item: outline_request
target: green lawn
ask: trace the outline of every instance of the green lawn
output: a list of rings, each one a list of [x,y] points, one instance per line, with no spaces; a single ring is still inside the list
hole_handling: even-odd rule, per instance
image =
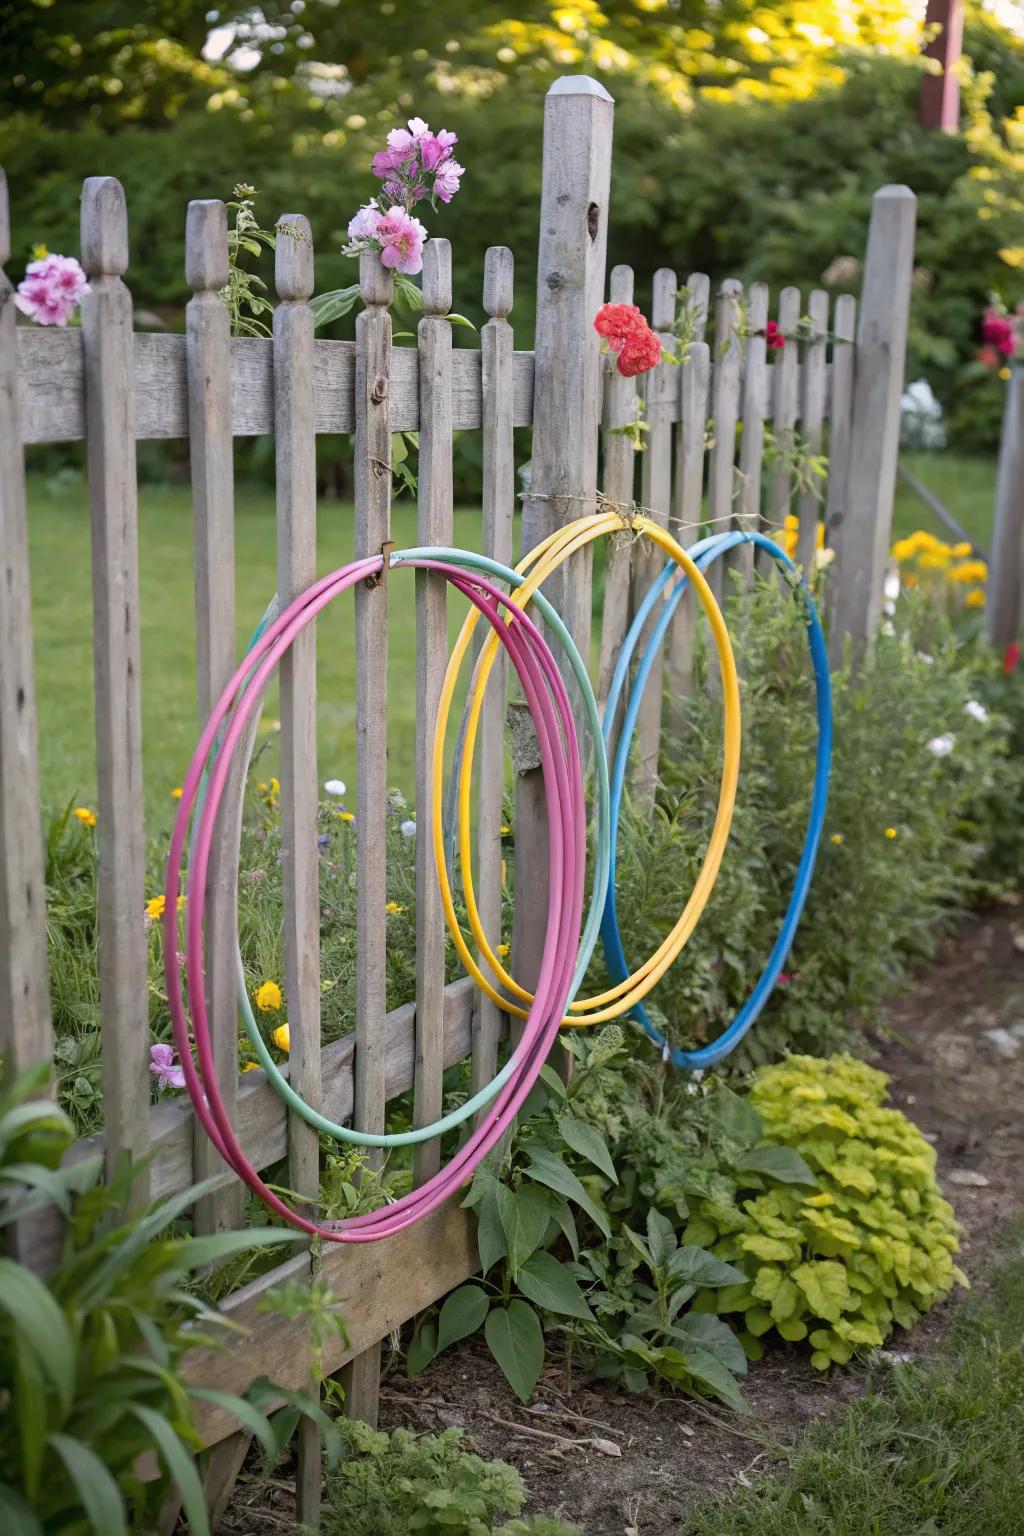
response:
[[[962,525],[968,535],[987,549],[990,545],[995,503],[996,462],[994,457],[970,457],[954,454],[921,453],[901,454],[901,462],[939,498]],[[951,537],[916,495],[898,479],[894,515],[894,537],[904,536],[917,528],[924,528],[944,538]]]
[[[35,477],[29,489],[31,568],[43,799],[51,805],[73,797],[92,804],[95,796],[89,518],[84,484],[56,495]],[[194,676],[194,579],[191,502],[188,488],[144,487],[140,494],[140,563],[144,771],[148,829],[155,832],[170,819],[172,788],[180,783],[198,734]],[[355,694],[353,604],[348,595],[318,621],[318,706],[321,779],[336,777],[353,786],[355,771]],[[412,575],[393,577],[389,661],[389,778],[411,798],[414,784],[415,624]],[[276,587],[273,493],[239,486],[236,535],[238,643],[242,648]],[[352,506],[325,500],[320,508],[318,569],[324,574],[352,558],[354,530]],[[393,534],[398,545],[415,543],[416,511],[410,502],[399,502],[393,512]],[[480,513],[467,510],[456,515],[455,543],[480,548]],[[461,598],[453,596],[449,606],[453,638],[466,609]],[[274,735],[266,734],[265,775],[274,772]],[[278,711],[272,696],[265,712],[271,721]]]

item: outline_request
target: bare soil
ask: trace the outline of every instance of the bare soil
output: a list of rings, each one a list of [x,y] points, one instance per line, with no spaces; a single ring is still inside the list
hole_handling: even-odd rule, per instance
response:
[[[465,1428],[468,1447],[518,1466],[528,1488],[530,1513],[545,1513],[578,1523],[585,1536],[666,1536],[693,1505],[771,1460],[765,1441],[788,1442],[811,1420],[863,1390],[856,1371],[818,1375],[801,1345],[773,1347],[743,1384],[753,1415],[740,1420],[715,1407],[681,1398],[633,1397],[609,1388],[568,1383],[558,1362],[548,1368],[526,1408],[519,1404],[484,1348],[472,1340],[448,1352],[412,1381],[396,1371],[382,1385],[381,1426],[436,1432],[452,1425]],[[892,1100],[918,1124],[937,1148],[941,1181],[964,1227],[961,1262],[969,1274],[977,1274],[997,1223],[1024,1205],[1019,1171],[1024,1155],[1024,909],[1008,902],[966,922],[942,947],[934,965],[886,1009],[885,1030],[868,1030],[872,1060],[892,1077]],[[286,1477],[269,1486],[244,1472],[221,1528],[235,1536],[266,1536],[292,1528],[292,1494]],[[949,1307],[939,1307],[915,1329],[890,1340],[890,1349],[926,1357],[944,1326]]]

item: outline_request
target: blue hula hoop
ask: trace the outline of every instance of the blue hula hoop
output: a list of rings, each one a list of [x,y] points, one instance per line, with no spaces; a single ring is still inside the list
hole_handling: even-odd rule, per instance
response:
[[[832,741],[832,708],[829,666],[824,634],[813,596],[802,574],[777,543],[763,534],[735,531],[704,538],[689,550],[702,572],[724,554],[742,544],[751,542],[768,553],[787,571],[798,577],[806,608],[809,644],[815,681],[818,734],[812,800],[805,839],[785,918],[762,974],[732,1022],[717,1040],[690,1052],[672,1046],[652,1022],[640,1002],[630,1013],[678,1070],[698,1070],[716,1065],[735,1049],[761,1013],[776,984],[790,950],[809,891],[827,807]],[[609,973],[616,984],[631,974],[623,947],[615,903],[615,878],[618,826],[630,748],[644,688],[688,579],[685,574],[677,580],[662,607],[639,664],[624,715],[610,781],[611,803],[611,863],[601,926],[601,936]],[[678,567],[670,563],[651,587],[633,620],[617,659],[603,719],[603,734],[607,747],[632,656],[644,627]]]

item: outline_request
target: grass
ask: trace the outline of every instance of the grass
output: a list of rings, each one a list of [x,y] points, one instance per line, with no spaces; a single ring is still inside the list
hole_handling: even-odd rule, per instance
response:
[[[782,1476],[761,1478],[749,1488],[721,1498],[684,1520],[679,1536],[936,1536],[1014,1536],[1024,1531],[1024,1486],[1019,1475],[1024,1452],[1024,1354],[1020,1345],[1024,1317],[1024,1220],[1018,1218],[1005,1233],[1006,1247],[985,1293],[962,1302],[934,1358],[927,1362],[891,1365],[865,1398],[842,1410],[838,1417],[815,1425],[797,1447],[784,1453],[789,1464]]]
[[[972,457],[956,454],[919,452],[901,454],[901,462],[927,486],[947,507],[962,525],[967,535],[986,549],[990,546],[995,504],[996,462],[994,457]],[[917,528],[924,528],[945,538],[951,537],[913,492],[902,481],[897,480],[893,525],[894,536],[905,536]]]
[[[85,484],[76,483],[62,492],[33,476],[29,488],[30,551],[43,801],[59,805],[71,798],[95,805],[89,520]],[[192,511],[188,487],[147,487],[140,489],[140,572],[144,778],[148,830],[157,831],[171,820],[171,790],[181,782],[198,735],[195,688],[194,585]],[[318,707],[320,778],[340,778],[352,788],[355,776],[355,692],[353,602],[347,594],[318,623]],[[414,787],[415,671],[415,619],[412,576],[394,576],[389,645],[389,778],[412,800]],[[241,651],[276,587],[274,499],[270,491],[239,486],[236,525],[236,602],[238,646]],[[318,571],[325,574],[353,557],[354,523],[351,505],[323,501],[318,521]],[[416,543],[416,507],[402,500],[393,508],[393,536],[399,545]],[[480,512],[459,511],[455,521],[455,544],[480,548]],[[448,609],[453,639],[466,609],[462,599],[452,594]],[[272,749],[260,763],[264,777],[275,771]],[[272,720],[278,712],[272,695],[265,715]]]

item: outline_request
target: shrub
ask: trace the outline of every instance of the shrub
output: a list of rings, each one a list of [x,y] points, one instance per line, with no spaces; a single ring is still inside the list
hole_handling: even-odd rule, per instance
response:
[[[896,1324],[907,1328],[965,1278],[952,1259],[958,1247],[956,1219],[937,1186],[935,1149],[900,1111],[885,1106],[887,1076],[847,1055],[823,1060],[800,1055],[757,1073],[750,1097],[767,1143],[795,1150],[817,1178],[816,1192],[794,1184],[747,1198],[713,1251],[735,1262],[757,1266],[749,1287],[703,1295],[703,1306],[717,1312],[742,1311],[745,1331],[756,1338],[774,1328],[785,1340],[810,1340],[813,1364],[820,1369],[849,1361],[855,1349],[881,1346]],[[711,1221],[706,1201],[698,1207],[702,1221]]]
[[[438,1435],[415,1436],[403,1428],[389,1433],[379,1432],[356,1420],[341,1420],[339,1427],[347,1455],[327,1483],[322,1528],[326,1536],[405,1536],[409,1531],[429,1536],[491,1536],[497,1516],[519,1515],[525,1501],[525,1490],[517,1470],[502,1461],[487,1462],[462,1447],[463,1431],[454,1427]],[[500,1530],[506,1536],[579,1536],[577,1527],[543,1517],[501,1523]]]

